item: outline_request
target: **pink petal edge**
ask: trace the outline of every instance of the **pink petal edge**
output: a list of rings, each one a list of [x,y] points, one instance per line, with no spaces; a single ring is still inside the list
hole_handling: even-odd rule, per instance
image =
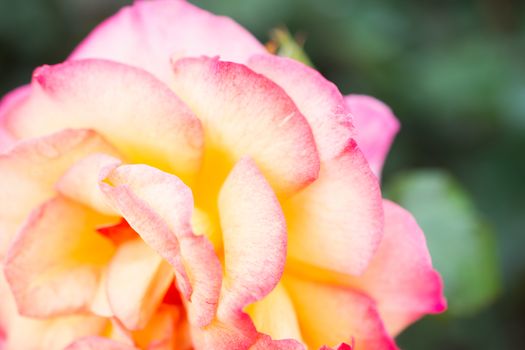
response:
[[[318,71],[290,58],[267,55],[253,55],[248,62],[248,66],[256,72],[264,75],[282,87],[293,100],[310,125],[318,148],[321,161],[326,161],[339,155],[345,148],[354,133],[350,111],[344,98],[334,84],[323,77]]]
[[[446,301],[443,294],[443,282],[438,272],[433,269],[424,234],[411,214],[396,204],[384,199],[385,219],[385,234],[377,252],[372,260],[368,269],[362,276],[351,278],[351,284],[357,288],[364,291],[376,300],[381,315],[390,334],[394,336],[398,334],[407,326],[422,316],[429,313],[440,313],[446,309]]]
[[[310,126],[288,95],[277,85],[267,78],[252,71],[244,65],[221,61],[217,58],[202,57],[181,59],[173,63],[174,75],[173,89],[189,106],[203,124],[208,151],[213,148],[222,150],[226,154],[224,158],[231,158],[233,164],[244,156],[248,156],[253,159],[278,195],[288,195],[302,189],[317,178],[319,169],[319,156]]]
[[[102,135],[119,150],[127,161],[154,165],[155,167],[173,172],[187,181],[193,176],[198,169],[201,161],[203,141],[201,123],[169,88],[146,71],[112,61],[89,59],[88,60],[70,61],[52,66],[44,66],[35,70],[31,87],[31,94],[27,102],[9,110],[5,119],[6,128],[18,138],[28,138],[40,136],[68,128],[85,128],[92,129]]]
[[[400,128],[400,124],[389,107],[382,102],[370,96],[360,95],[349,95],[344,98],[353,116],[354,123],[356,130],[356,134],[355,138],[358,144],[365,155],[374,173],[379,177],[388,152],[395,136]]]
[[[133,5],[122,8],[119,12],[99,25],[75,50],[68,59],[73,60],[87,58],[105,58],[145,69],[166,83],[170,82],[172,76],[170,64],[170,58],[207,55],[212,56],[220,55],[222,59],[237,62],[245,62],[251,54],[266,53],[265,48],[247,31],[241,26],[229,18],[212,14],[185,1],[163,0],[157,1],[135,1]]]

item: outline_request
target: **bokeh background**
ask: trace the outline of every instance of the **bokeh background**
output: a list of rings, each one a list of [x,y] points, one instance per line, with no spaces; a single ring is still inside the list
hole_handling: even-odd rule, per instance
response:
[[[525,2],[521,0],[407,0],[403,1],[355,0],[194,0],[195,4],[214,12],[232,17],[252,32],[263,42],[268,42],[275,27],[287,28],[298,41],[313,64],[344,93],[358,93],[374,95],[389,104],[402,123],[402,129],[396,140],[384,170],[383,187],[387,196],[399,202],[412,211],[426,232],[435,265],[443,273],[450,308],[445,314],[427,318],[408,329],[398,339],[401,348],[409,350],[426,349],[525,349]],[[28,81],[35,66],[61,62],[80,40],[99,22],[130,0],[0,0],[0,95]]]

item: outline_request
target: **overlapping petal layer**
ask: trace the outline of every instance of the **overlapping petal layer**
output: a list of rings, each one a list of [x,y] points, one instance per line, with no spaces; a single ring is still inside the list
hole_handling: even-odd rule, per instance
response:
[[[221,171],[220,166],[215,163],[213,176],[214,180],[207,177],[204,181],[218,181],[220,185],[235,162],[247,154],[252,158],[278,194],[290,194],[304,187],[316,179],[319,171],[319,158],[310,126],[292,101],[284,91],[272,81],[242,65],[204,57],[182,59],[174,63],[174,90],[188,105],[202,122],[205,132],[206,152],[204,162],[213,161],[206,157],[214,157],[213,162],[227,162],[230,166]],[[214,149],[222,150],[222,159],[215,159],[220,157]]]
[[[304,340],[310,348],[317,349],[324,345],[334,346],[344,341],[348,343],[355,342],[356,349],[371,350],[379,350],[396,349],[395,343],[388,334],[382,322],[374,301],[367,296],[350,288],[315,282],[300,278],[290,276],[286,276],[284,283],[292,298],[297,314]]]
[[[4,199],[0,201],[0,258],[4,256],[7,247],[13,235],[32,210],[40,204],[54,195],[54,185],[64,172],[76,162],[90,154],[102,152],[111,155],[118,156],[117,152],[101,137],[92,131],[82,130],[63,130],[54,134],[40,138],[36,138],[25,141],[19,143],[7,153],[0,155],[0,198]]]
[[[58,196],[36,208],[16,236],[4,261],[4,271],[18,306],[19,313],[25,316],[46,317],[88,311],[90,305],[95,296],[102,269],[109,261],[114,251],[114,246],[109,240],[96,232],[96,228],[112,221],[106,217],[60,196]]]
[[[269,335],[274,339],[294,339],[302,342],[302,337],[297,318],[296,312],[286,289],[280,282],[265,298],[258,302],[251,304],[247,309],[248,314],[250,315],[258,331]]]
[[[383,214],[380,189],[377,179],[372,173],[363,155],[352,140],[339,157],[323,162],[318,180],[285,203],[284,208],[287,220],[289,235],[289,257],[300,262],[347,274],[360,274],[365,270],[381,239],[383,227]]]
[[[265,48],[247,31],[229,18],[215,16],[185,1],[161,0],[159,1],[136,1],[133,6],[123,8],[119,13],[99,25],[77,48],[69,59],[94,58],[104,58],[140,67],[149,71],[165,82],[169,82],[171,78],[170,59],[187,56],[199,56],[203,55],[214,56],[218,55],[225,60],[237,62],[245,62],[251,54],[266,53]]]
[[[349,110],[343,97],[335,85],[327,80],[317,71],[289,58],[267,55],[253,55],[248,62],[248,66],[255,71],[266,76],[283,88],[292,99],[311,126],[320,157],[322,161],[336,157],[344,150],[353,134],[352,122]]]
[[[133,338],[137,346],[144,349],[153,350],[171,350],[173,349],[188,350],[192,349],[191,339],[189,335],[189,327],[182,311],[182,305],[172,305],[164,304],[159,307],[157,311],[145,328],[138,331],[133,332]]]
[[[106,320],[102,318],[86,314],[82,314],[70,316],[49,318],[42,320],[24,317],[19,315],[16,305],[9,286],[2,272],[0,274],[0,348],[8,350],[26,349],[29,350],[38,350],[43,348],[51,350],[61,350],[67,345],[78,337],[86,336],[99,333],[105,326]]]
[[[68,62],[53,66],[44,66],[35,71],[30,95],[7,113],[5,121],[7,129],[18,138],[35,137],[67,128],[89,128],[97,131],[118,148],[127,160],[134,162],[147,163],[162,169],[171,171],[186,180],[191,179],[198,168],[201,160],[202,136],[201,125],[188,108],[162,83],[145,71],[113,62],[101,60],[83,60]]]
[[[346,343],[342,343],[337,346],[333,348],[326,346],[326,345],[321,347],[320,350],[353,350],[354,348],[354,346]]]
[[[10,287],[0,278],[0,346],[12,350],[62,349],[69,344],[67,350],[198,349],[300,350],[304,347],[341,350],[396,349],[392,336],[424,314],[444,310],[441,277],[433,270],[422,232],[409,214],[389,201],[382,202],[378,179],[386,153],[399,126],[389,108],[373,98],[353,95],[343,98],[335,86],[312,69],[289,59],[272,56],[248,33],[230,19],[214,16],[182,0],[137,1],[98,27],[64,64],[37,69],[32,84],[17,90],[0,102],[0,195],[11,200],[0,202],[0,259],[8,249],[3,265]],[[20,313],[46,319],[34,320],[19,315],[14,306],[16,300]]]
[[[174,176],[145,165],[125,165],[116,168],[108,173],[107,178],[101,184],[103,190],[111,200],[114,206],[146,243],[173,266],[175,270],[177,284],[188,302],[190,322],[201,327],[210,323],[215,314],[221,285],[222,275],[220,263],[209,241],[204,236],[195,236],[192,231],[191,224],[191,217],[193,209],[193,202],[190,189],[180,180]]]
[[[135,330],[131,330],[116,319],[112,317],[111,321],[102,333],[104,337],[90,337],[79,340],[79,344],[90,344],[102,346],[117,345],[123,346],[124,345],[129,346],[134,349],[161,350],[173,350],[174,348],[182,350],[188,350],[192,348],[187,321],[182,304],[178,303],[173,304],[163,300],[147,323],[141,329]],[[109,337],[113,342],[99,342],[98,338],[106,341]]]
[[[11,349],[38,350],[42,349],[51,350],[62,350],[72,342],[87,335],[98,334],[103,330],[106,320],[102,318],[91,315],[78,315],[67,316],[43,320],[22,317],[18,317],[11,325],[6,342],[2,345],[7,349]],[[102,350],[100,347],[95,349]]]
[[[107,199],[99,188],[99,182],[104,179],[100,178],[108,171],[106,169],[114,168],[122,163],[121,160],[109,155],[101,153],[94,153],[78,161],[67,170],[56,183],[55,187],[58,192],[75,201],[81,203],[94,209],[101,213],[112,216],[118,216],[118,213],[109,204]]]
[[[143,329],[157,310],[166,292],[173,280],[173,275],[171,266],[140,239],[134,239],[121,244],[108,267],[106,289],[109,304],[116,317],[130,330]]]
[[[128,344],[123,343],[98,336],[92,336],[88,337],[82,338],[72,343],[63,350],[137,350],[139,349]]]

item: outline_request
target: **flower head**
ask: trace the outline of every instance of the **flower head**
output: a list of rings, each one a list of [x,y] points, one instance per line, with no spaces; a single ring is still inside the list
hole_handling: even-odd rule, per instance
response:
[[[269,54],[249,33],[228,18],[216,17],[182,0],[137,1],[97,27],[63,64],[37,68],[30,84],[7,95],[0,106],[0,255],[4,273],[0,280],[0,348],[9,350],[54,349],[312,349],[395,349],[393,337],[423,314],[441,312],[445,307],[440,276],[432,267],[423,233],[409,213],[381,197],[378,175],[398,124],[390,109],[371,97],[354,95],[344,98],[332,83],[299,62]]]

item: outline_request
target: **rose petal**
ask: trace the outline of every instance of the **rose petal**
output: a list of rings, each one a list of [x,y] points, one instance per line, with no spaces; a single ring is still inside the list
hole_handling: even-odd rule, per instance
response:
[[[172,267],[140,239],[134,239],[126,242],[119,246],[108,268],[107,283],[106,288],[110,306],[117,318],[130,330],[142,329],[148,322],[160,304],[169,286],[173,280]],[[133,281],[133,287],[129,288],[130,281]]]
[[[174,349],[181,350],[188,350],[192,348],[188,332],[188,326],[183,314],[182,305],[179,307],[171,305],[161,305],[146,327],[139,331],[133,332],[133,338],[135,342],[141,349],[156,350],[170,350]]]
[[[222,150],[223,156],[222,162],[228,162],[232,165],[246,154],[253,159],[278,194],[290,194],[302,188],[317,178],[319,167],[319,159],[312,133],[308,123],[285,92],[273,82],[261,75],[255,73],[243,65],[203,57],[196,59],[182,59],[174,63],[175,81],[173,85],[175,91],[190,107],[203,123],[207,145],[206,152],[212,152],[217,149]],[[214,171],[202,180],[207,183],[212,178],[220,185],[231,168],[214,166]],[[203,156],[209,158],[218,156],[211,154]]]
[[[298,341],[302,341],[302,337],[294,307],[285,287],[280,282],[265,298],[248,306],[246,311],[251,317],[258,331],[262,333],[267,334],[273,339],[294,339]]]
[[[333,348],[327,346],[323,346],[318,350],[353,350],[354,348],[354,346],[346,343],[342,343],[337,346]]]
[[[61,197],[55,197],[35,209],[25,224],[18,233],[8,251],[5,261],[4,270],[21,314],[25,316],[45,317],[87,310],[96,292],[102,267],[108,262],[114,251],[112,243],[96,232],[96,227],[108,223],[108,218]]]
[[[431,260],[423,233],[410,213],[393,203],[385,200],[384,204],[385,214],[385,234],[377,252],[365,273],[360,277],[351,279],[351,284],[363,290],[377,301],[378,309],[389,332],[392,336],[396,335],[408,325],[427,313],[439,313],[446,309],[446,302],[443,295],[443,284],[438,272],[432,268]]]
[[[205,327],[192,327],[191,330],[194,349],[224,349],[241,350],[245,349],[256,350],[303,350],[304,346],[295,339],[272,340],[270,336],[258,332],[255,327],[249,316],[243,312],[239,311],[237,313],[233,313],[223,316],[224,319],[215,319],[210,324]]]
[[[324,345],[335,346],[343,341],[350,343],[355,340],[356,349],[375,349],[379,350],[396,349],[393,339],[387,334],[375,305],[371,299],[348,288],[312,282],[288,275],[283,281],[294,303],[303,337],[310,349],[316,349]]]
[[[123,243],[136,238],[139,237],[138,235],[129,225],[123,218],[117,224],[98,228],[97,231],[104,236],[111,240],[116,246],[119,246]],[[106,172],[105,175],[106,175],[110,172]]]
[[[126,329],[124,325],[115,317],[111,317],[106,328],[104,329],[103,336],[110,339],[126,345],[134,346],[135,343],[132,337],[132,333],[130,330]]]
[[[114,314],[110,307],[106,290],[107,276],[107,269],[103,269],[100,273],[98,285],[95,292],[89,307],[89,311],[94,314],[101,317],[110,318],[114,317]]]
[[[6,129],[5,124],[5,118],[6,116],[12,108],[16,108],[17,105],[25,102],[30,93],[30,86],[26,85],[15,89],[10,92],[3,97],[0,101],[0,153],[4,153],[13,146],[17,139]]]
[[[377,179],[370,170],[366,161],[353,140],[339,157],[323,163],[318,180],[286,202],[284,206],[289,231],[288,252],[290,258],[296,261],[348,274],[360,274],[365,270],[381,239],[383,227],[383,216],[380,187]]]
[[[18,313],[15,301],[10,289],[9,283],[5,280],[3,270],[0,274],[0,347],[7,350],[14,349],[35,350],[39,349],[54,350],[61,350],[72,341],[77,338],[100,333],[106,325],[107,321],[102,318],[85,314],[80,314],[72,316],[55,317],[42,320],[23,317]]]
[[[136,347],[123,343],[113,340],[101,337],[95,336],[86,337],[76,341],[65,348],[64,350],[139,350]]]
[[[20,142],[6,154],[0,155],[0,198],[9,199],[0,201],[0,259],[2,258],[13,235],[33,208],[54,195],[53,186],[63,173],[73,164],[87,155],[97,152],[101,152],[117,156],[115,150],[93,131],[79,130],[65,130],[52,135]]]
[[[272,340],[268,335],[261,334],[257,342],[248,349],[253,350],[306,350],[305,346],[301,343],[294,339]]]
[[[145,242],[174,267],[179,288],[188,300],[190,322],[195,325],[203,326],[209,323],[214,317],[222,279],[221,265],[211,245],[205,237],[192,235],[191,226],[191,218],[193,207],[193,202],[190,189],[180,180],[174,176],[145,165],[127,165],[118,167],[109,173],[106,179],[101,185],[103,190],[115,207]]]
[[[97,228],[97,232],[108,238],[117,248],[128,242],[139,238],[138,234],[134,231],[124,219],[122,219],[116,224]],[[97,291],[91,306],[91,311],[95,314],[109,318],[115,316],[115,314],[111,307],[108,297],[108,269],[106,268],[102,273]],[[137,307],[141,308],[143,304],[137,304]],[[127,291],[127,287],[122,289]],[[146,276],[147,278],[152,276]]]
[[[163,84],[145,71],[114,62],[99,60],[69,61],[55,66],[45,66],[35,70],[30,100],[7,114],[6,124],[9,130],[18,137],[24,138],[37,136],[66,128],[91,128],[102,134],[121,151],[128,160],[139,163],[147,163],[162,169],[172,171],[187,180],[194,174],[200,164],[202,141],[202,133],[200,123],[186,106]]]
[[[3,267],[0,261],[0,268],[2,268],[0,272],[0,294],[3,298],[0,298],[0,345],[2,345],[7,335],[9,324],[13,316],[17,315],[16,305],[11,294],[10,288],[5,278],[3,271]]]
[[[165,82],[169,81],[172,73],[169,63],[170,57],[197,56],[205,55],[212,56],[219,55],[225,60],[243,62],[251,55],[266,52],[265,48],[246,30],[229,18],[216,16],[201,9],[185,1],[178,1],[136,1],[132,6],[126,7],[97,27],[75,50],[69,59],[90,58],[104,58],[132,65],[146,69]]]
[[[248,315],[240,313],[224,321],[216,319],[206,327],[192,327],[191,331],[194,348],[199,350],[212,349],[222,349],[241,350],[248,349],[258,341],[260,335],[256,330]]]
[[[311,126],[321,160],[327,160],[337,156],[343,151],[353,134],[352,123],[349,110],[343,97],[335,85],[326,79],[316,70],[306,66],[299,62],[288,58],[270,55],[255,55],[249,59],[248,66],[255,71],[266,76],[283,88],[296,104]]]
[[[240,309],[235,309],[224,307],[219,304],[221,310],[213,321],[204,327],[195,326],[191,327],[191,331],[194,349],[236,349],[240,350],[245,349],[257,350],[268,349],[281,349],[285,350],[290,349],[302,349],[297,341],[293,340],[272,340],[269,336],[258,332],[249,316]]]
[[[106,323],[105,319],[99,317],[88,315],[74,315],[44,320],[39,320],[20,317],[13,323],[5,344],[5,349],[15,349],[34,350],[38,349],[55,350],[62,350],[75,339],[89,335],[101,333]],[[100,347],[96,350],[102,350]]]
[[[219,199],[219,212],[223,236],[225,273],[218,313],[226,315],[235,310],[240,310],[247,305],[261,299],[271,291],[278,283],[282,274],[286,258],[286,223],[279,203],[272,189],[251,159],[243,158],[236,165],[226,180],[220,192]]]
[[[241,349],[301,349],[301,344],[294,340],[272,340],[269,336],[260,333],[255,328],[251,320],[243,311],[248,304],[261,299],[273,289],[280,279],[286,258],[286,230],[284,218],[278,201],[270,186],[253,161],[248,158],[243,158],[238,162],[225,181],[219,196],[219,214],[223,234],[225,273],[224,281],[216,319],[205,328],[193,328],[192,332],[196,349],[218,349],[222,348]],[[267,302],[271,305],[277,301],[282,307],[286,302],[281,294]],[[291,329],[283,329],[280,334],[288,333]],[[261,318],[266,317],[259,311]]]
[[[76,163],[64,173],[55,186],[58,192],[78,202],[86,205],[94,209],[103,214],[115,216],[119,214],[111,207],[106,198],[99,188],[99,183],[105,168],[114,168],[122,163],[119,159],[105,154],[96,153],[86,157]]]
[[[380,176],[384,161],[395,136],[400,128],[399,123],[389,107],[380,101],[372,97],[363,95],[348,95],[345,99],[352,113],[354,122],[357,132],[355,137],[360,148],[363,152],[375,174]]]

